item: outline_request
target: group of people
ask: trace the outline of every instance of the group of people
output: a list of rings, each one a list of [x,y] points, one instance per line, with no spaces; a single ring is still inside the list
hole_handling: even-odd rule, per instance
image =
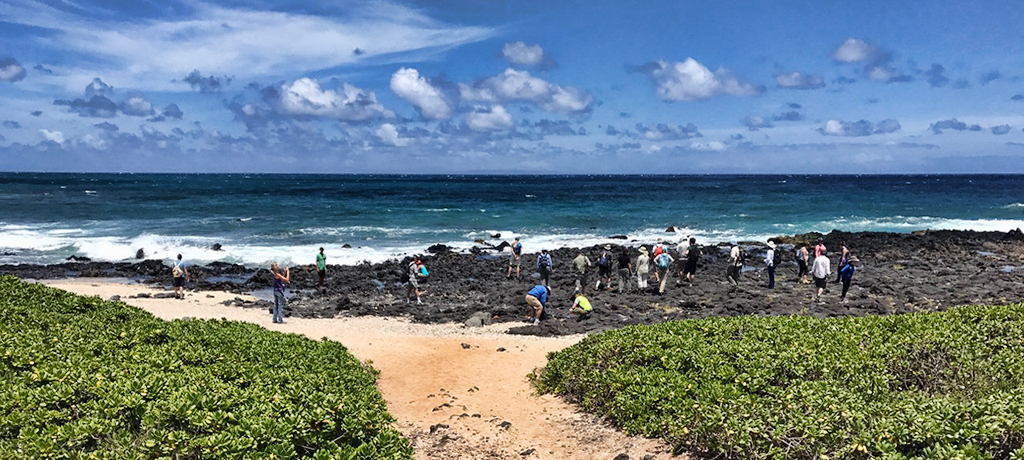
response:
[[[813,298],[815,302],[821,302],[821,297],[827,289],[828,280],[832,273],[831,265],[826,246],[820,237],[813,248],[814,258],[810,257],[812,247],[808,244],[798,245],[795,251],[795,257],[798,267],[798,281],[805,284],[810,283],[808,275],[813,278],[815,289]],[[840,300],[845,302],[856,268],[860,262],[858,258],[852,255],[844,242],[842,241],[835,282],[842,283],[842,288]],[[769,248],[765,258],[766,270],[769,276],[768,288],[773,289],[775,285],[774,275],[776,266],[780,263],[780,257],[775,248],[775,243],[769,240],[768,244]],[[738,246],[734,244],[733,252],[737,250]]]

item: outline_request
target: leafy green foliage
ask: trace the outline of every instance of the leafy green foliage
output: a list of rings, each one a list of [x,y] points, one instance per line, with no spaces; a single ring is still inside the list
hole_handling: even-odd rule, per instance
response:
[[[606,416],[631,433],[663,438],[680,450],[689,449],[725,458],[746,459],[824,459],[833,458],[1024,459],[1024,304],[997,307],[968,306],[937,313],[818,320],[806,317],[762,317],[714,318],[632,327],[591,336],[563,351],[550,354],[548,366],[530,375],[537,390],[568,396],[586,410]]]
[[[324,340],[319,342],[297,335],[271,332],[252,324],[225,321],[161,320],[127,305],[69,293],[9,277],[0,277],[0,458],[195,459],[304,458],[327,459],[410,459],[410,444],[397,432],[375,383],[377,373],[356,360],[342,345]]]

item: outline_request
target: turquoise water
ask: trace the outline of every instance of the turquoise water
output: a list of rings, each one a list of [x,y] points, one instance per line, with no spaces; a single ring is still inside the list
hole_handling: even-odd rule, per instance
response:
[[[205,263],[217,260],[255,266],[274,260],[284,263],[312,263],[317,247],[325,246],[330,263],[354,264],[420,252],[436,242],[467,250],[478,238],[495,244],[521,235],[527,252],[566,246],[585,246],[611,241],[608,236],[623,235],[649,242],[691,234],[705,244],[734,240],[763,240],[772,235],[838,230],[908,232],[923,229],[961,229],[1006,231],[1024,226],[1024,175],[908,176],[440,176],[340,175],[205,175],[0,173],[0,258],[0,263],[56,263],[73,254],[108,261],[132,260],[140,247],[148,258],[170,259],[180,252],[193,262]],[[676,235],[664,232],[670,225],[681,229]],[[222,244],[223,251],[209,250],[214,243]]]

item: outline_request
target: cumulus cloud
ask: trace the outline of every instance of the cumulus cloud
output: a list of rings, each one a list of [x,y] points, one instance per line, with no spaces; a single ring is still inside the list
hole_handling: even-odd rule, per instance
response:
[[[756,131],[762,128],[771,128],[775,126],[772,123],[763,117],[759,116],[751,115],[744,118],[743,123],[748,129],[750,131]]]
[[[711,141],[707,142],[696,142],[691,144],[690,148],[694,150],[707,151],[721,151],[726,149],[726,145],[719,141]]]
[[[479,80],[472,85],[459,84],[459,93],[463,99],[468,101],[494,103],[513,102],[531,103],[544,110],[553,112],[579,114],[589,113],[593,104],[593,97],[588,93],[575,87],[561,86],[533,76],[528,72],[509,68],[498,75]]]
[[[542,47],[538,45],[527,45],[525,42],[519,41],[518,42],[506,43],[502,49],[502,56],[513,65],[532,67],[538,67],[546,69],[555,67],[554,61],[548,56],[546,56]]]
[[[90,98],[97,95],[109,98],[113,97],[114,90],[112,86],[106,84],[98,77],[93,79],[91,83],[85,87],[85,97]]]
[[[773,121],[801,121],[803,118],[801,114],[796,111],[788,111],[783,113],[775,115],[772,118]]]
[[[379,117],[392,117],[393,113],[387,110],[377,101],[374,93],[365,91],[349,84],[344,84],[339,92],[332,90],[323,90],[317,81],[309,78],[302,78],[293,82],[282,84],[278,95],[277,104],[282,113],[293,116],[306,116],[335,119],[343,121],[363,121]]]
[[[859,62],[868,59],[875,51],[875,47],[862,40],[853,38],[849,38],[833,51],[833,60],[844,63]]]
[[[38,64],[33,67],[33,70],[35,70],[41,73],[48,75],[54,75],[54,71],[50,69],[45,67],[41,64]]]
[[[65,138],[64,134],[60,131],[52,131],[45,129],[40,129],[39,131],[43,136],[46,141],[62,144],[65,142]]]
[[[928,71],[924,72],[931,87],[944,87],[951,81],[945,74],[945,70],[943,66],[934,62]]]
[[[81,98],[73,100],[55,100],[53,104],[59,106],[67,106],[70,112],[75,113],[82,117],[99,118],[112,118],[116,116],[118,109],[117,104],[105,96],[100,96],[93,96],[87,101]]]
[[[94,126],[106,131],[112,132],[116,132],[120,130],[118,126],[108,122],[102,122],[100,123],[94,125]]]
[[[151,103],[146,100],[141,94],[133,94],[125,101],[119,104],[119,108],[125,115],[145,117],[153,115],[155,111]]]
[[[692,122],[685,125],[660,123],[652,125],[645,125],[641,123],[637,123],[635,127],[640,137],[646,140],[655,141],[663,141],[682,140],[702,137],[697,127]]]
[[[402,147],[408,145],[410,141],[410,139],[400,137],[397,129],[392,123],[383,123],[376,131],[376,135],[384,142],[391,145]]]
[[[742,82],[729,70],[721,68],[714,72],[690,57],[682,62],[671,62],[659,61],[640,66],[636,70],[647,74],[655,84],[658,96],[663,100],[670,102],[706,100],[720,95],[751,96],[763,94],[764,87]]]
[[[1011,126],[1007,125],[1001,125],[997,126],[990,127],[992,133],[995,135],[1003,135],[1008,133],[1012,130]]]
[[[409,102],[416,108],[422,117],[429,120],[448,119],[452,117],[452,109],[443,91],[421,76],[416,69],[408,68],[401,68],[393,74],[390,83],[390,88],[395,94]]]
[[[232,78],[228,77],[202,76],[198,70],[194,70],[181,81],[189,84],[193,90],[197,90],[203,93],[210,93],[217,92],[221,90],[232,82]]]
[[[547,119],[542,119],[532,125],[532,128],[536,129],[541,136],[551,135],[566,136],[586,135],[588,131],[583,127],[579,127],[579,129],[574,129],[570,122],[567,120],[559,120],[555,121]]]
[[[980,125],[969,125],[954,118],[952,119],[939,121],[930,125],[929,129],[936,134],[940,134],[945,130],[968,131],[981,131],[982,129]]]
[[[791,73],[780,73],[775,76],[776,83],[779,88],[788,89],[817,89],[825,87],[825,83],[822,77],[813,75],[805,75],[799,72],[793,72]]]
[[[146,121],[155,122],[161,122],[165,121],[170,118],[179,120],[183,117],[183,113],[177,105],[172,103],[167,106],[163,109],[159,115],[149,119]]]
[[[830,119],[826,123],[824,127],[818,129],[818,132],[824,135],[850,137],[861,137],[876,134],[886,134],[898,131],[901,127],[897,120],[889,119],[876,123],[865,120],[861,120],[854,122],[848,122],[834,119]]]
[[[0,60],[0,81],[9,82],[16,82],[24,79],[27,73],[26,69],[20,65],[20,64],[15,58],[5,58]]]
[[[466,116],[466,124],[469,129],[477,132],[499,130],[505,130],[513,127],[513,121],[511,116],[504,107],[499,105],[487,107],[479,106]]]

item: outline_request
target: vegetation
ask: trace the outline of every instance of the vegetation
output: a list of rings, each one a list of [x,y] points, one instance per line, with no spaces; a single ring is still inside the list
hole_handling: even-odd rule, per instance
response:
[[[1024,459],[1024,304],[997,307],[975,306],[955,308],[947,312],[819,320],[807,317],[761,317],[715,318],[632,327],[591,336],[572,347],[550,355],[548,365],[530,375],[538,390],[567,396],[589,411],[606,416],[631,433],[663,438],[680,450],[693,450],[721,458],[748,459],[817,459],[843,458]]]
[[[301,458],[328,459],[411,459],[410,443],[397,432],[375,385],[376,371],[362,365],[340,344],[267,331],[255,325],[227,321],[161,320],[125,304],[84,297],[9,277],[0,278],[0,458],[196,459]]]

